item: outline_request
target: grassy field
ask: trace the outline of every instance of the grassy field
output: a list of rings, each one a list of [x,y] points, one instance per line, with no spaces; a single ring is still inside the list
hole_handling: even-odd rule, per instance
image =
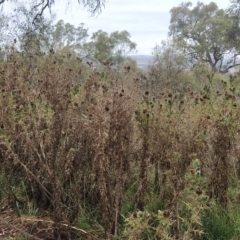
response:
[[[59,56],[53,53],[43,56],[22,57],[13,49],[9,52],[8,60],[0,63],[0,202],[1,209],[0,230],[0,239],[134,239],[162,239],[227,240],[240,239],[240,212],[239,208],[240,192],[240,101],[239,74],[226,78],[218,74],[197,73],[194,77],[186,73],[183,77],[183,83],[188,77],[193,87],[177,93],[170,88],[149,88],[148,75],[144,80],[139,72],[126,67],[117,72],[107,63],[94,70],[74,57],[68,56]]]

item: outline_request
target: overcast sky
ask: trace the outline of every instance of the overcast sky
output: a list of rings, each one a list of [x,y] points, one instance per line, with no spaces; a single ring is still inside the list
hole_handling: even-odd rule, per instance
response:
[[[161,41],[167,39],[168,30],[170,19],[170,9],[177,6],[183,2],[182,0],[110,0],[106,1],[106,4],[102,11],[98,16],[92,17],[90,15],[83,7],[78,5],[76,0],[72,0],[70,5],[66,5],[66,0],[58,0],[53,8],[57,15],[57,19],[62,19],[66,22],[76,25],[76,26],[81,23],[85,23],[86,28],[88,28],[90,34],[100,29],[109,33],[116,31],[127,30],[131,35],[131,40],[137,43],[138,54],[151,54],[154,46],[161,43]],[[217,3],[220,8],[227,8],[231,0],[222,0]],[[192,0],[193,5],[195,6],[198,0]],[[205,0],[201,1],[205,3],[209,3],[212,1]],[[62,5],[58,3],[62,1]]]

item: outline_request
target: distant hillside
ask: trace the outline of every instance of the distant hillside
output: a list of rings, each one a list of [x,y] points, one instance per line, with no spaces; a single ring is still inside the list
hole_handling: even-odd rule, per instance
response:
[[[138,67],[142,69],[147,69],[147,67],[152,59],[153,59],[153,56],[149,55],[130,55],[130,57],[134,59],[137,63]]]

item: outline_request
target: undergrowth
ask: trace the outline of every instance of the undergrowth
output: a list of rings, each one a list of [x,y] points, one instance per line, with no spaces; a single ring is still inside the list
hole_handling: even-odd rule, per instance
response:
[[[0,198],[3,209],[11,209],[16,216],[15,223],[19,219],[21,223],[17,229],[5,219],[0,221],[17,232],[15,239],[180,239],[236,239],[240,232],[239,225],[240,213],[233,210],[239,207],[239,191],[235,188],[239,185],[240,169],[239,146],[239,119],[240,115],[239,94],[239,75],[220,80],[212,75],[206,76],[206,84],[202,90],[190,89],[180,94],[169,89],[161,89],[155,97],[150,93],[140,75],[127,67],[119,74],[107,63],[94,71],[77,59],[64,58],[60,61],[58,56],[53,53],[43,56],[31,56],[31,62],[21,57],[13,47],[9,51],[7,60],[0,63]]]

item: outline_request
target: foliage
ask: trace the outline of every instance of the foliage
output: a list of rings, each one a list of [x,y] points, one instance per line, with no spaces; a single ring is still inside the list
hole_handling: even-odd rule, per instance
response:
[[[229,16],[231,19],[232,23],[231,28],[227,29],[229,38],[228,41],[232,43],[237,50],[239,50],[240,47],[238,39],[239,39],[240,35],[240,21],[239,4],[240,4],[238,0],[230,0],[230,5],[227,9],[227,12]]]
[[[156,91],[155,93],[161,89],[167,88],[171,88],[175,91],[183,92],[191,85],[189,80],[184,81],[184,76],[189,68],[187,59],[184,54],[181,50],[173,40],[170,39],[166,41],[162,41],[161,45],[156,45],[153,51],[153,57],[154,57],[152,62],[149,66],[149,75],[151,87],[152,91]]]
[[[127,54],[134,52],[136,48],[136,43],[132,42],[130,39],[130,34],[126,31],[116,31],[110,34],[101,30],[98,31],[92,34],[91,41],[87,43],[83,46],[87,49],[91,50],[91,53],[89,57],[101,63],[102,62],[107,60],[113,63],[114,65],[119,66],[124,63],[124,62],[127,58]]]
[[[0,118],[0,146],[1,176],[0,180],[1,204],[6,204],[17,216],[21,216],[21,235],[31,228],[30,234],[36,237],[66,239],[109,239],[114,236],[124,239],[148,238],[153,239],[201,239],[215,233],[214,238],[221,231],[213,232],[220,225],[223,231],[227,227],[232,228],[231,237],[238,236],[239,213],[232,217],[231,209],[238,207],[238,194],[233,189],[239,178],[240,161],[237,154],[239,142],[238,134],[240,113],[239,102],[238,75],[232,76],[224,81],[213,75],[206,76],[205,86],[197,92],[189,90],[181,95],[167,88],[157,97],[144,88],[137,72],[133,72],[131,68],[119,74],[109,65],[101,65],[93,73],[88,65],[83,63],[74,56],[63,56],[53,52],[46,55],[34,55],[37,70],[29,67],[30,62],[20,56],[13,46],[8,50],[9,59],[1,63],[0,94],[1,113]],[[211,222],[219,213],[214,211],[215,204],[224,210],[226,218],[232,218],[232,225],[226,225],[225,217]],[[84,77],[80,72],[89,69],[88,77]],[[209,223],[214,224],[211,231],[206,227]],[[10,222],[1,220],[4,225],[12,226]]]
[[[130,40],[130,34],[126,31],[116,31],[110,34],[107,33],[100,30],[93,34],[89,42],[88,36],[88,29],[85,28],[83,23],[76,27],[68,23],[65,23],[62,19],[53,25],[52,20],[40,15],[35,22],[31,22],[32,17],[36,14],[36,10],[30,6],[25,5],[21,5],[18,3],[14,13],[9,17],[12,28],[10,37],[6,34],[5,38],[10,42],[14,38],[15,45],[22,53],[24,55],[28,57],[35,54],[43,54],[51,51],[60,54],[69,54],[80,58],[86,62],[88,61],[92,65],[92,60],[98,64],[106,61],[116,66],[119,70],[129,63],[132,67],[137,68],[135,62],[127,56],[128,54],[134,52],[136,48],[136,44]],[[3,30],[7,28],[8,22],[2,20],[1,23]]]
[[[15,10],[7,15],[8,22],[5,22],[5,28],[8,28],[8,31],[3,31],[3,35],[5,35],[5,43],[14,41],[18,43],[15,44],[24,55],[28,57],[32,54],[38,53],[49,50],[50,46],[49,45],[49,37],[51,30],[52,22],[52,18],[48,18],[43,16],[39,17],[34,23],[31,21],[33,17],[36,13],[36,11],[31,4],[22,4],[16,1],[15,6]]]
[[[192,4],[191,2],[187,2],[171,9],[171,13],[170,30],[169,34],[175,38],[184,47],[186,52],[189,56],[189,58],[193,59],[197,62],[203,63],[204,62],[208,63],[213,71],[217,70],[224,73],[234,66],[239,65],[237,61],[238,52],[232,41],[229,41],[229,29],[232,29],[233,22],[225,10],[219,9],[216,4],[212,2],[206,5],[199,1],[194,8],[191,8]]]
[[[228,213],[225,209],[222,209],[222,207],[217,205],[213,205],[210,209],[205,212],[202,217],[203,228],[205,233],[203,236],[203,240],[224,239],[236,239],[236,236],[239,236],[239,230],[238,226],[239,222],[237,220],[235,216],[239,216],[238,213],[233,214],[232,212]]]
[[[81,24],[77,27],[74,26],[69,23],[65,23],[63,20],[59,20],[53,27],[53,29],[50,34],[50,44],[52,48],[54,51],[61,50],[64,48],[69,48],[77,53],[81,55],[84,55],[82,54],[81,54],[83,50],[83,45],[86,41],[88,36],[88,29],[84,28],[84,24],[83,23]]]

